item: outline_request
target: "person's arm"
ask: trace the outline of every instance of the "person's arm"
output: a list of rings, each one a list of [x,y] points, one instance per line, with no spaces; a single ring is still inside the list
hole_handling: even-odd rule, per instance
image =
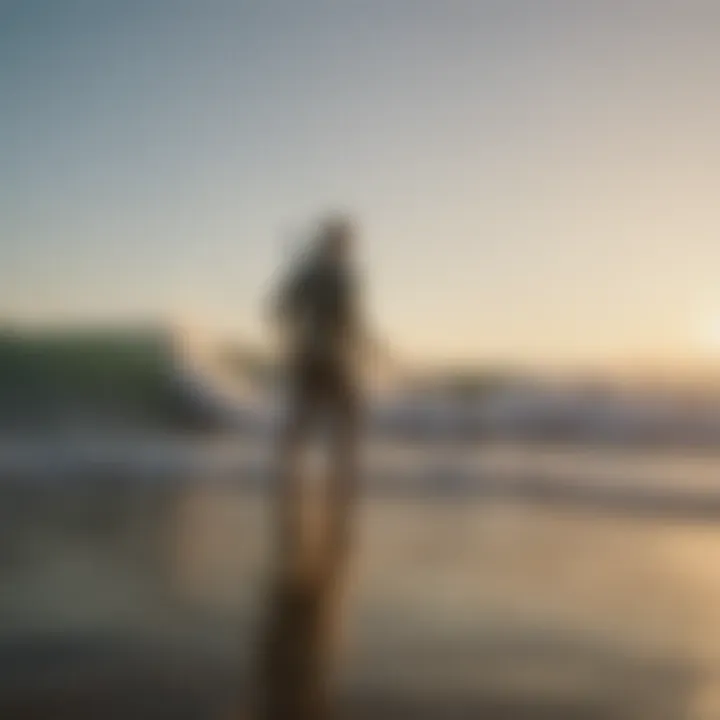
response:
[[[270,300],[270,306],[269,310],[272,321],[281,328],[286,328],[291,321],[293,315],[297,308],[298,300],[305,282],[305,277],[306,273],[304,268],[293,268],[277,287]]]
[[[392,364],[392,355],[386,343],[381,341],[368,317],[367,311],[363,301],[364,295],[361,281],[356,277],[352,282],[350,297],[350,313],[354,336],[361,359],[376,364]]]

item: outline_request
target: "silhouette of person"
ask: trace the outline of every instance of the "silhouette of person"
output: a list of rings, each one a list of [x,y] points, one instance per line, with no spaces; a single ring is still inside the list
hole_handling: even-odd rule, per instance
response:
[[[296,557],[301,532],[299,514],[301,488],[298,475],[301,451],[310,433],[321,423],[329,430],[331,469],[327,484],[325,552],[341,563],[349,542],[351,511],[357,484],[357,450],[360,413],[359,346],[362,341],[362,323],[358,282],[353,260],[355,229],[349,218],[331,217],[323,222],[308,254],[293,268],[282,284],[276,299],[275,309],[286,344],[286,357],[290,388],[288,414],[280,437],[279,458],[281,464],[279,510],[281,561]]]

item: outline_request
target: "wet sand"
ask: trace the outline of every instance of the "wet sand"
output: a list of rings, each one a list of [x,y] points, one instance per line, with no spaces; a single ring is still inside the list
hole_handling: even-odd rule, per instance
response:
[[[533,498],[451,494],[440,503],[434,494],[367,495],[360,509],[358,551],[353,562],[338,682],[343,717],[482,718],[704,720],[720,717],[720,599],[720,528],[705,518],[679,513],[616,512],[597,504],[539,503]],[[62,485],[51,492],[40,486],[3,484],[0,566],[0,717],[12,719],[113,718],[148,720],[242,717],[250,687],[249,656],[262,602],[266,563],[266,517],[263,497],[245,486],[214,478],[185,476],[181,482],[136,483],[116,472],[112,480]]]

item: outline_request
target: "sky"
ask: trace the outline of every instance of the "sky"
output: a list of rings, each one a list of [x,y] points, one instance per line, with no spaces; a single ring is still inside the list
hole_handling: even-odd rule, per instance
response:
[[[243,338],[263,338],[263,302],[294,241],[324,212],[338,208],[353,213],[361,229],[360,255],[372,321],[393,346],[410,356],[436,360],[546,363],[598,362],[620,358],[663,358],[720,352],[720,6],[712,0],[270,0],[0,0],[0,318],[63,321],[158,317],[189,318]]]

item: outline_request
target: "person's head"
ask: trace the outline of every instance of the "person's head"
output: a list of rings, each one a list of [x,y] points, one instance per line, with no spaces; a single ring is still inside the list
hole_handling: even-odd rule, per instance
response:
[[[319,235],[319,250],[322,256],[328,259],[336,261],[344,261],[349,259],[355,237],[355,229],[351,219],[345,216],[336,215],[327,218],[321,223]]]

